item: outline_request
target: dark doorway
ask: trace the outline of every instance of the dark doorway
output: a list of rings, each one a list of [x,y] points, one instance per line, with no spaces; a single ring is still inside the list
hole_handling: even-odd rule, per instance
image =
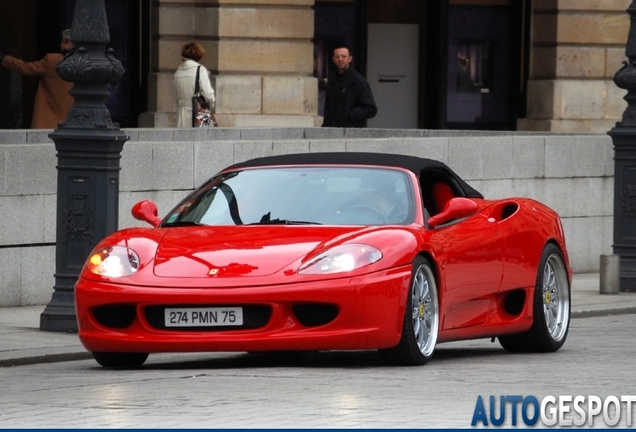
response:
[[[4,54],[30,61],[38,60],[37,42],[36,31],[38,24],[35,16],[32,12],[36,7],[36,0],[4,2],[0,11],[0,51]],[[14,129],[30,127],[35,95],[38,83],[37,78],[27,77],[0,66],[0,129]]]
[[[362,0],[341,2],[317,1],[314,6],[314,74],[318,79],[319,91],[318,110],[320,115],[324,115],[324,101],[327,78],[336,71],[331,58],[333,50],[337,44],[344,44],[352,50],[354,69],[364,74],[365,57],[362,42],[365,38],[360,37],[360,23],[363,18],[362,13],[365,7]]]
[[[427,104],[426,126],[432,128],[451,129],[516,130],[516,119],[524,115],[525,103],[525,83],[527,79],[527,63],[524,52],[527,6],[526,1],[498,0],[485,0],[480,2],[456,0],[442,1],[435,15],[439,17],[439,25],[431,24],[427,57],[438,56],[437,67],[427,69],[427,86],[431,99]]]
[[[329,51],[330,43],[344,39],[354,47],[354,68],[366,75],[367,28],[369,23],[416,24],[420,26],[419,48],[418,127],[434,129],[516,130],[516,120],[525,116],[526,88],[528,69],[530,0],[443,0],[410,2],[386,0],[315,1],[315,74],[321,87],[332,66]]]
[[[147,98],[146,74],[142,73],[143,68],[147,66],[147,62],[141,62],[148,57],[144,48],[148,30],[146,25],[142,41],[142,23],[148,20],[149,0],[105,0],[111,41],[107,47],[115,49],[115,56],[123,65],[125,73],[118,83],[109,87],[111,94],[105,101],[114,121],[119,123],[121,127],[136,127],[139,113],[146,110]],[[62,29],[71,28],[76,0],[26,0],[12,3],[0,16],[0,51],[28,62],[37,61],[50,52],[59,52]],[[24,76],[0,67],[0,129],[18,129],[30,127],[38,78]]]

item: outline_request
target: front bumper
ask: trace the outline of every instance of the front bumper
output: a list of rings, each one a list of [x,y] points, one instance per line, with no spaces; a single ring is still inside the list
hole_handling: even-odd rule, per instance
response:
[[[399,343],[411,273],[411,265],[358,277],[261,287],[211,288],[165,288],[130,286],[92,281],[80,278],[75,287],[75,298],[80,340],[87,350],[93,352],[149,352],[262,351],[301,350],[347,350],[389,348]],[[255,328],[183,329],[167,329],[157,325],[156,310],[165,307],[213,307],[226,305],[240,306],[246,309],[269,310],[268,316]],[[325,306],[337,312],[328,322],[305,320],[298,314],[299,307],[307,309],[316,304],[318,308]],[[122,307],[130,311],[129,326],[114,326],[94,312]]]

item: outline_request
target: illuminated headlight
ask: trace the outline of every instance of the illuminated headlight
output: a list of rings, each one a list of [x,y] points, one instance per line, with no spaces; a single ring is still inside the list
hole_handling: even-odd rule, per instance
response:
[[[328,274],[351,271],[379,261],[382,257],[382,253],[376,248],[372,246],[360,244],[349,244],[336,247],[324,253],[319,255],[301,266],[298,271],[299,274]]]
[[[117,278],[134,274],[139,268],[140,259],[136,252],[128,248],[121,246],[113,246],[95,250],[88,260],[87,265],[88,270],[95,274],[107,277]]]

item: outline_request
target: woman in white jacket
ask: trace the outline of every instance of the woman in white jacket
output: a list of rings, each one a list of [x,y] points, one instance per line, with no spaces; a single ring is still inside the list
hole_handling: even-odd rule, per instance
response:
[[[177,127],[182,128],[192,127],[192,98],[195,88],[195,81],[197,69],[200,65],[199,82],[200,92],[209,104],[211,108],[214,107],[215,101],[214,91],[210,82],[208,70],[199,63],[205,52],[202,46],[195,42],[185,43],[181,49],[182,63],[174,74],[173,81],[173,94],[178,110],[178,116]]]

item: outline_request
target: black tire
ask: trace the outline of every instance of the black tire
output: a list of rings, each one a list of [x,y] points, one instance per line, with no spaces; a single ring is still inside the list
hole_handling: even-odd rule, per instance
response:
[[[404,316],[401,340],[397,346],[393,348],[379,350],[381,356],[386,363],[396,365],[425,365],[432,357],[437,341],[439,326],[439,303],[437,287],[433,271],[428,261],[419,255],[413,262],[413,267],[410,287]]]
[[[91,352],[94,358],[101,366],[115,368],[132,369],[140,367],[145,362],[149,355],[148,353],[131,353],[123,352],[125,353],[115,352]]]
[[[570,299],[570,287],[562,253],[556,245],[548,244],[544,249],[537,272],[537,276],[534,293],[533,318],[534,316],[532,327],[526,332],[519,334],[499,337],[500,344],[509,352],[554,352],[560,349],[565,342],[569,328],[571,304]]]

